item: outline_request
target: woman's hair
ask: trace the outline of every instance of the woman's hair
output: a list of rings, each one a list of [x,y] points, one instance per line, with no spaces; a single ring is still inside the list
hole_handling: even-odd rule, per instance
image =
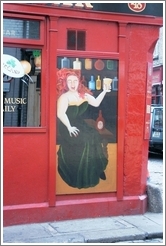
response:
[[[57,97],[58,99],[61,95],[69,90],[67,84],[67,77],[71,75],[73,75],[77,77],[79,81],[78,90],[79,95],[80,93],[80,97],[84,98],[85,93],[93,94],[92,93],[87,87],[86,87],[82,84],[81,75],[81,71],[79,70],[63,68],[57,71]]]

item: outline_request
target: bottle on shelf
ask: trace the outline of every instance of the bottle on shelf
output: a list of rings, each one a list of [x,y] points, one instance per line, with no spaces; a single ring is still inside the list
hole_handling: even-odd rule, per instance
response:
[[[70,60],[66,57],[64,57],[61,61],[61,68],[70,68]]]
[[[91,75],[91,78],[89,82],[88,83],[88,88],[91,90],[95,90],[96,86],[95,79],[94,81],[94,77],[95,76]]]
[[[116,76],[113,78],[112,85],[112,89],[113,91],[117,91],[118,89],[118,80]]]
[[[107,69],[112,70],[113,70],[114,66],[114,61],[112,60],[107,60]]]
[[[101,90],[101,82],[100,75],[98,75],[96,81],[96,90]]]
[[[92,68],[92,59],[86,58],[85,61],[85,69],[87,70],[91,70]]]
[[[102,114],[102,110],[99,110],[99,114],[97,119],[96,120],[96,126],[97,130],[103,130],[105,126],[105,121]]]
[[[82,83],[86,88],[87,86],[87,82],[84,75],[82,77]]]
[[[77,69],[81,70],[81,61],[79,61],[79,57],[78,59],[77,57],[75,61],[73,61],[73,69]]]

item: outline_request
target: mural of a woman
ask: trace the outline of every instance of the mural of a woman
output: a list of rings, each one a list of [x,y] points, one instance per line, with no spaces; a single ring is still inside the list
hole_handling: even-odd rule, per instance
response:
[[[63,69],[58,70],[57,75],[57,97],[58,95],[57,104],[58,130],[61,137],[60,145],[57,153],[58,157],[58,171],[61,177],[69,186],[81,189],[82,188],[94,187],[99,183],[100,179],[106,180],[106,177],[104,171],[108,163],[108,159],[104,154],[103,147],[101,142],[100,135],[97,130],[90,126],[85,122],[81,116],[87,109],[89,105],[96,107],[98,107],[104,98],[107,92],[111,91],[104,87],[102,92],[95,98],[92,94],[92,92],[81,83],[80,76],[75,70],[63,68]]]

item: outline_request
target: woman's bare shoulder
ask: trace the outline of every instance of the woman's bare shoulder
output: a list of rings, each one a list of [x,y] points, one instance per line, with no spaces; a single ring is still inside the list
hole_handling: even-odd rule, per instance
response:
[[[67,93],[63,93],[58,99],[58,101],[68,101],[68,97]]]

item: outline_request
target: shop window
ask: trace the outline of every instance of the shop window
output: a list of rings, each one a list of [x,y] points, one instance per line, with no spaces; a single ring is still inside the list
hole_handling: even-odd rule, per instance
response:
[[[3,37],[10,38],[28,39],[35,39],[35,40],[40,38],[40,23],[39,21],[29,20],[14,19],[8,18],[4,18],[3,21]]]
[[[67,33],[67,49],[72,50],[85,50],[85,37],[86,39],[85,31],[72,30],[68,30]]]
[[[41,84],[41,50],[37,50],[25,48],[3,47],[3,125],[6,127],[37,127],[41,126],[41,118],[40,108],[41,102],[40,98]]]
[[[151,103],[153,104],[157,104],[162,105],[163,103],[163,89],[162,84],[155,84],[157,85],[153,85],[152,88],[152,98]]]

